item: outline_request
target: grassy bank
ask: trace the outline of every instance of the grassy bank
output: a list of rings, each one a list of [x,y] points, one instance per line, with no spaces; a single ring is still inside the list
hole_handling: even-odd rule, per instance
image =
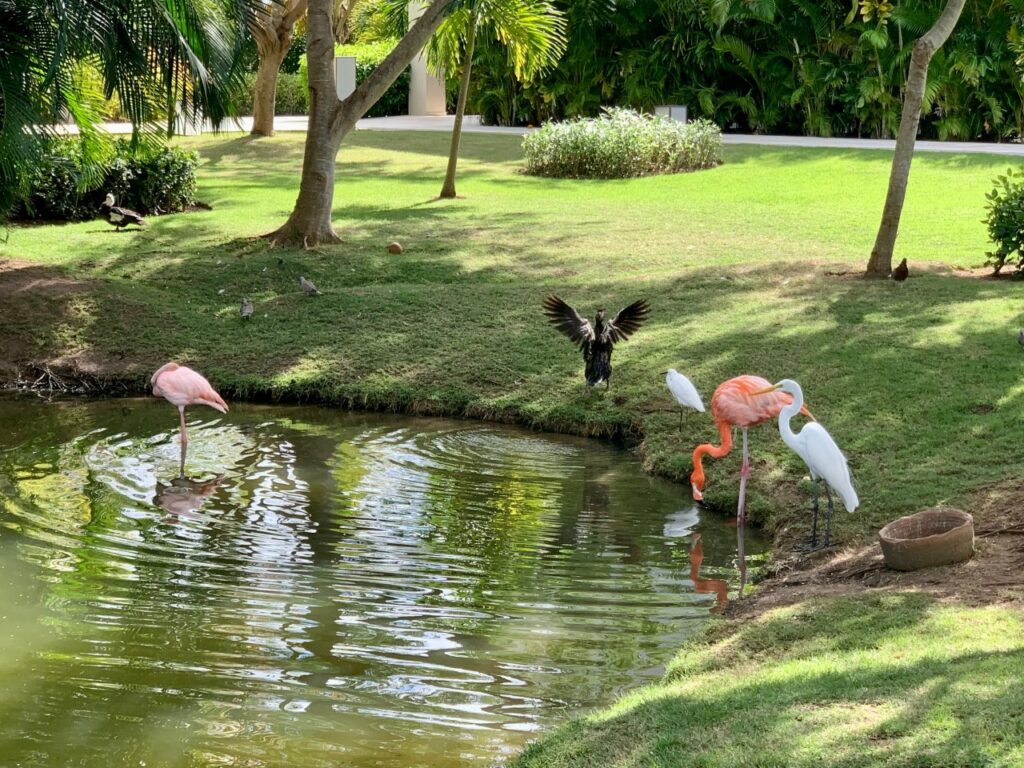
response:
[[[357,133],[340,153],[335,222],[347,242],[315,251],[270,250],[256,235],[274,229],[287,214],[296,195],[302,136],[257,141],[237,136],[183,140],[201,152],[200,195],[213,211],[155,218],[145,231],[116,233],[104,222],[13,228],[0,251],[18,267],[0,272],[3,367],[8,377],[29,363],[47,363],[142,387],[151,371],[170,358],[193,363],[229,394],[323,399],[339,403],[514,420],[550,429],[641,438],[651,469],[675,477],[687,475],[694,443],[716,438],[708,415],[688,414],[682,435],[659,372],[672,365],[689,374],[708,400],[717,382],[743,372],[801,380],[811,408],[849,454],[864,508],[837,520],[842,539],[868,534],[893,516],[940,502],[962,503],[980,488],[1024,471],[1019,445],[1022,353],[1015,342],[1020,284],[966,278],[953,267],[979,265],[986,249],[982,197],[1005,158],[922,155],[917,159],[899,244],[916,274],[904,288],[833,273],[862,268],[877,222],[890,158],[887,152],[728,147],[725,166],[701,173],[618,182],[551,181],[518,175],[519,140],[511,136],[467,135],[459,201],[435,202],[448,146],[444,134]],[[612,391],[607,396],[583,390],[579,354],[543,322],[539,301],[552,291],[591,314],[598,305],[614,309],[645,295],[655,307],[651,322],[616,354]],[[802,466],[769,426],[755,432],[751,516],[798,535],[806,531],[808,490]],[[739,456],[708,464],[708,499],[726,509],[734,503]],[[236,313],[242,295],[255,300],[256,318],[244,325]],[[316,281],[324,295],[308,299],[297,288],[299,274]],[[388,254],[390,240],[403,242],[404,254]]]
[[[1011,766],[1024,765],[1024,693],[1018,679],[1024,664],[1024,628],[1020,612],[1003,607],[971,608],[941,605],[920,594],[902,593],[871,597],[812,602],[769,612],[741,626],[723,623],[713,626],[704,639],[689,644],[676,658],[663,683],[635,691],[607,709],[566,726],[527,750],[512,766],[516,768],[732,768],[742,766],[918,767]]]

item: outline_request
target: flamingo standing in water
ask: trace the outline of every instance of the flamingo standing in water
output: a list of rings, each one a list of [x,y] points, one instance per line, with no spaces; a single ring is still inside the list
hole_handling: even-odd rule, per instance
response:
[[[745,577],[744,527],[745,523],[745,494],[749,471],[748,428],[777,418],[782,409],[794,401],[790,394],[772,389],[772,384],[761,377],[750,375],[742,375],[723,382],[715,391],[711,400],[711,412],[721,439],[719,446],[708,443],[698,445],[693,452],[693,470],[690,477],[693,497],[697,502],[702,501],[705,482],[702,461],[704,454],[717,459],[725,456],[732,450],[732,428],[741,427],[743,437],[740,487],[737,507],[738,549],[741,572],[741,591]],[[809,418],[814,418],[801,403],[800,412]]]
[[[178,408],[180,416],[180,437],[181,449],[180,472],[183,478],[188,440],[185,419],[185,407],[191,405],[205,405],[226,414],[229,406],[213,388],[205,377],[190,368],[170,362],[158,369],[151,378],[154,396],[163,397]]]

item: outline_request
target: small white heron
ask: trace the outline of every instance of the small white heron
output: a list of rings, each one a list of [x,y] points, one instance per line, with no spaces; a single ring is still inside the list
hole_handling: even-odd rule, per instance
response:
[[[705,408],[701,398],[695,387],[687,377],[674,369],[669,368],[666,372],[666,383],[673,397],[680,406],[680,416],[679,429],[682,430],[683,408],[688,407],[700,412],[704,412]]]
[[[824,480],[827,499],[827,514],[824,546],[829,547],[833,512],[833,504],[830,487],[838,493],[848,512],[853,512],[860,503],[854,487],[846,458],[826,429],[817,422],[806,423],[799,433],[794,433],[790,425],[791,418],[799,412],[804,400],[802,389],[798,383],[790,379],[784,379],[756,394],[780,390],[791,395],[794,401],[780,410],[778,419],[779,431],[784,442],[803,459],[810,472],[814,489],[812,536],[811,549],[817,548],[817,524],[819,508],[818,491],[818,479]]]

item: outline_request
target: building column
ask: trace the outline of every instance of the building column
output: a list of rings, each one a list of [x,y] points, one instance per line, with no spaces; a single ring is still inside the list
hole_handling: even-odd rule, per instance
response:
[[[446,115],[446,96],[444,79],[433,75],[427,68],[425,52],[421,50],[410,64],[409,115],[417,116]],[[411,0],[408,6],[410,28],[423,12],[425,5],[419,0]]]

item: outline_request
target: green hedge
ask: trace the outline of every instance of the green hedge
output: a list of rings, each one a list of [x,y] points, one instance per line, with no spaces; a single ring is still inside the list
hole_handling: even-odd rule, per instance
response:
[[[397,40],[387,40],[378,42],[363,44],[336,45],[335,54],[341,56],[356,56],[356,76],[357,84],[363,82],[397,44]],[[366,113],[365,117],[378,117],[408,114],[408,98],[410,83],[410,69],[406,67],[382,97]],[[308,82],[307,65],[304,58],[300,65],[299,76],[305,88]]]
[[[108,165],[99,172],[83,168],[80,141],[73,138],[51,140],[27,180],[27,195],[13,212],[13,218],[25,220],[84,220],[97,217],[104,197],[109,192],[115,194],[118,204],[145,214],[159,214],[180,211],[195,203],[197,153],[172,147],[132,150],[128,142],[122,140],[115,143],[114,154]]]
[[[284,115],[303,115],[308,114],[309,102],[307,82],[304,72],[291,74],[282,71],[278,78],[275,103],[275,114]],[[253,111],[253,94],[257,75],[253,73],[246,76],[247,87],[242,97],[236,105],[237,115],[251,115]]]
[[[697,170],[721,164],[722,149],[720,128],[708,121],[701,120],[685,123],[622,109],[608,109],[597,119],[582,118],[559,123],[546,123],[539,129],[523,138],[527,174],[566,178],[623,178]]]

